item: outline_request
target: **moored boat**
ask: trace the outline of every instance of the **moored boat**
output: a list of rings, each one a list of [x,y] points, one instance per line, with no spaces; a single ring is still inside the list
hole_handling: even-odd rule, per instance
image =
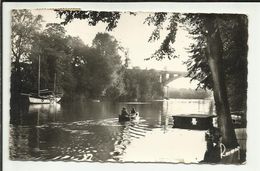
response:
[[[32,104],[49,104],[58,103],[60,101],[61,97],[56,97],[52,96],[48,97],[34,97],[30,96],[32,97],[29,96],[29,102]]]
[[[38,90],[36,95],[36,93],[32,93],[28,94],[22,93],[22,95],[26,95],[30,98],[29,99],[30,104],[51,104],[58,103],[61,99],[62,94],[57,94],[55,90],[56,90],[56,72],[54,75],[54,80],[53,91],[48,91],[50,90],[46,89],[41,90],[41,80],[40,82],[41,76],[41,66],[40,64],[41,58],[39,55],[38,70]]]

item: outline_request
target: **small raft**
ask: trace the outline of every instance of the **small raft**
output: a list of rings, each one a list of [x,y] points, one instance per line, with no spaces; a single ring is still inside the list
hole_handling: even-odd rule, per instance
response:
[[[215,117],[214,115],[198,114],[191,114],[187,115],[173,115],[173,128],[191,129],[196,130],[205,130],[209,129],[213,127],[213,117]]]

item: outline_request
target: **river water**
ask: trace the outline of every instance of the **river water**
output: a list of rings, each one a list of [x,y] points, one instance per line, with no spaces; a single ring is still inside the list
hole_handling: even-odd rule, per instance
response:
[[[207,114],[210,112],[211,100],[179,99],[170,99],[170,100],[146,102],[86,102],[63,105],[57,104],[43,104],[26,106],[11,112],[9,147],[10,151],[10,159],[15,160],[35,160],[44,161],[49,160],[56,161],[83,161],[106,162],[174,162],[197,163],[203,160],[207,146],[205,139],[205,131],[172,128],[172,115],[179,114]],[[123,107],[129,108],[134,107],[140,114],[140,121],[118,123],[118,115]]]

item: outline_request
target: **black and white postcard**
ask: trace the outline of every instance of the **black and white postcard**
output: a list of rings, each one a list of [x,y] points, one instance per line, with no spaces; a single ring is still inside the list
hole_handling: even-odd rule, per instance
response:
[[[25,4],[4,3],[3,32],[4,39],[3,72],[3,113],[4,129],[3,158],[9,163],[3,167],[12,170],[26,169],[27,162],[34,168],[45,170],[48,165],[59,165],[72,168],[76,164],[82,168],[92,164],[98,165],[107,164],[121,168],[133,164],[140,166],[154,164],[170,168],[180,167],[176,164],[189,164],[182,167],[199,166],[234,166],[243,169],[252,158],[249,151],[254,151],[255,146],[248,145],[248,133],[252,139],[257,132],[249,133],[248,128],[254,127],[254,118],[259,118],[249,103],[251,86],[248,78],[256,77],[248,74],[254,69],[255,54],[251,50],[255,47],[251,43],[255,41],[252,33],[257,16],[254,10],[259,9],[259,3],[255,7],[251,4],[216,4],[138,3],[79,3],[31,3]],[[247,7],[253,8],[251,12]]]

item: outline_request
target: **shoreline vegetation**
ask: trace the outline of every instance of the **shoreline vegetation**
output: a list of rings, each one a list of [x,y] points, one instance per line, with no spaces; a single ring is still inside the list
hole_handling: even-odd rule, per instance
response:
[[[84,95],[80,95],[74,96],[75,97],[69,99],[69,98],[66,99],[63,97],[60,102],[62,103],[79,102],[101,102],[105,101],[124,102],[143,102],[156,101],[160,101],[172,99],[198,100],[202,100],[213,99],[212,94],[210,91],[204,91],[195,92],[198,90],[184,89],[179,90],[181,91],[172,92],[168,93],[170,94],[168,98],[161,97],[152,99],[144,99],[130,98],[112,99],[104,97],[102,99],[102,97],[97,99],[89,98],[84,97]],[[20,101],[23,103],[29,103],[28,97],[26,96],[20,95],[19,97],[19,101]]]
[[[168,98],[206,98],[213,87],[211,79],[211,73],[205,63],[203,56],[194,55],[184,64],[187,65],[188,73],[178,73],[199,81],[198,89],[196,92],[188,90],[178,90],[168,91],[167,97],[163,86],[167,85],[161,79],[164,71],[159,71],[152,69],[143,69],[136,67],[130,67],[131,63],[129,56],[129,50],[122,46],[114,37],[107,33],[97,33],[92,42],[92,45],[87,45],[78,37],[73,37],[67,34],[64,25],[57,23],[48,23],[44,26],[42,25],[44,18],[40,15],[33,15],[30,10],[12,10],[12,54],[11,59],[12,63],[11,74],[11,104],[16,103],[21,93],[33,93],[37,91],[38,82],[37,84],[39,56],[41,57],[41,62],[40,89],[47,89],[52,92],[55,86],[55,93],[62,93],[63,97],[62,101],[74,101],[86,99],[102,100],[125,101],[131,100],[140,101]],[[236,16],[242,21],[241,26],[235,30],[244,34],[241,38],[236,37],[243,46],[245,50],[238,58],[236,54],[227,56],[224,52],[224,58],[227,93],[231,111],[246,111],[247,75],[246,43],[247,33],[247,20],[246,16]],[[239,52],[243,50],[238,45],[234,48]],[[194,46],[194,54],[198,49],[199,47]],[[206,72],[200,72],[202,65]],[[198,67],[196,62],[201,63]],[[228,51],[229,47],[224,50]],[[195,58],[200,60],[198,62]],[[204,90],[211,90],[207,92]]]
[[[85,44],[79,37],[68,36],[63,25],[56,23],[47,23],[45,27],[42,26],[43,17],[39,15],[35,16],[28,10],[13,10],[12,37],[12,49],[11,90],[11,104],[16,103],[21,93],[27,94],[36,93],[38,89],[43,89],[63,94],[62,102],[66,102],[92,99],[97,100],[130,101],[128,100],[139,101],[143,101],[167,98],[204,98],[208,95],[200,90],[199,93],[186,90],[182,90],[179,92],[170,92],[167,96],[164,87],[167,84],[165,78],[166,71],[161,71],[153,69],[142,69],[138,67],[130,67],[131,62],[128,50],[123,47],[114,37],[107,33],[97,33],[90,46]],[[185,77],[188,73],[176,71],[173,73]],[[40,76],[38,76],[38,71],[39,67],[41,68]],[[38,85],[38,77],[40,78],[40,88]],[[24,17],[24,22],[21,23],[22,17]],[[20,40],[25,43],[19,44]]]

